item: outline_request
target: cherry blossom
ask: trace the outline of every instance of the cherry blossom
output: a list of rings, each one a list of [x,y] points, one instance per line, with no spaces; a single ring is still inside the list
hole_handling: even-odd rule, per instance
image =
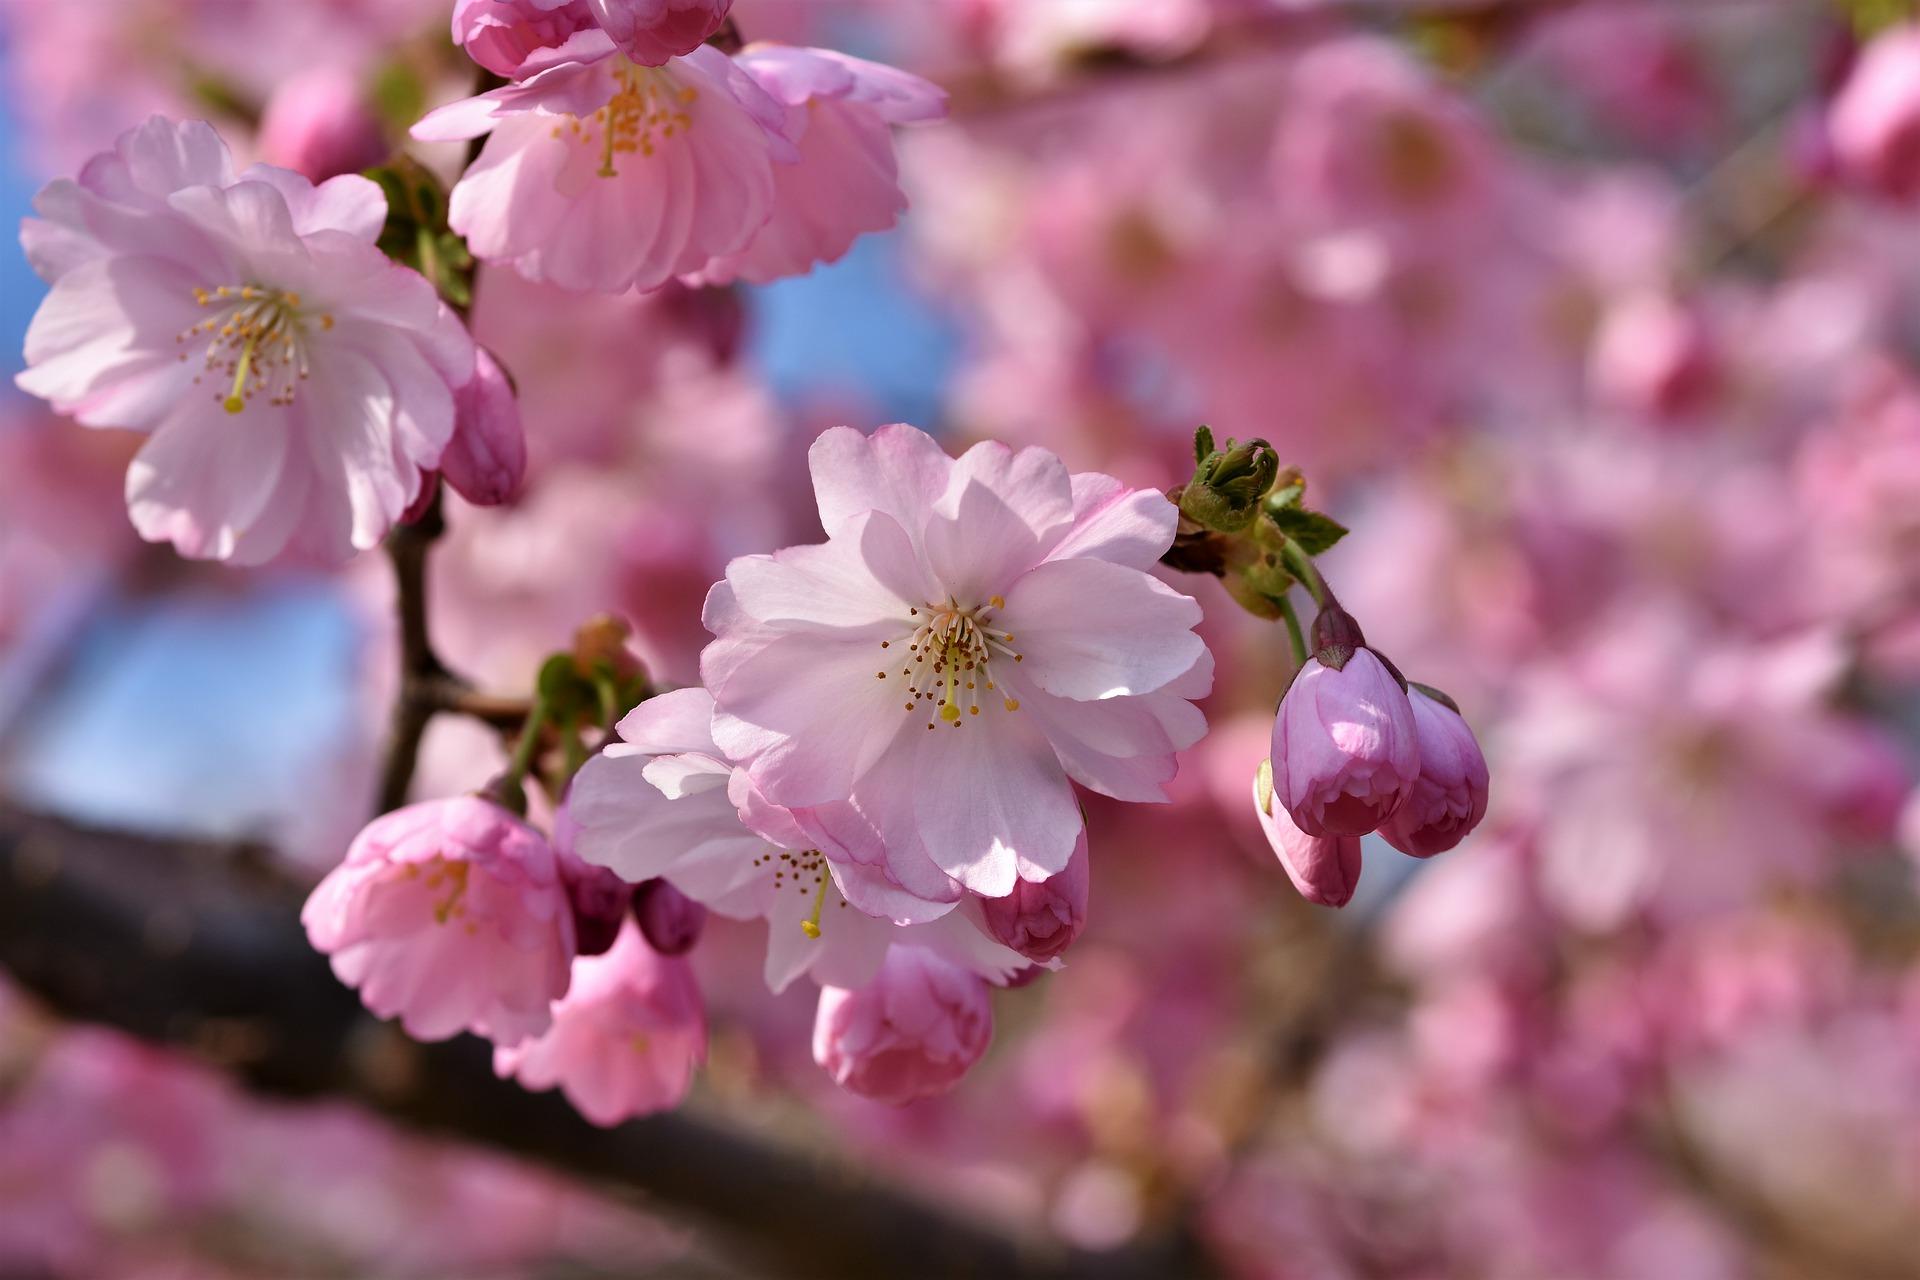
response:
[[[56,181],[42,191],[21,236],[36,270],[53,286],[28,332],[22,387],[89,426],[127,428],[151,435],[128,473],[126,496],[134,526],[149,540],[171,542],[185,556],[255,565],[289,553],[334,562],[375,546],[421,491],[423,471],[437,465],[454,431],[456,393],[475,373],[474,349],[461,324],[421,276],[389,260],[374,244],[386,217],[386,203],[374,183],[349,175],[315,186],[299,174],[260,165],[235,176],[226,148],[209,126],[155,118],[89,164],[78,181]]]
[[[609,1128],[633,1117],[673,1108],[687,1095],[695,1069],[705,1061],[707,1034],[704,1006],[695,980],[685,959],[661,956],[648,947],[635,924],[628,920],[608,952],[575,960],[568,994],[552,1006],[552,1026],[539,1036],[494,1050],[495,1071],[537,1091],[558,1086],[580,1113],[596,1124]]]
[[[924,897],[948,896],[950,879],[983,896],[1005,897],[1020,879],[1042,880],[1064,869],[1082,828],[1071,782],[1124,800],[1157,801],[1177,768],[1173,754],[1199,739],[1205,722],[1191,703],[1211,685],[1212,659],[1193,629],[1200,608],[1147,572],[1170,543],[1176,514],[1164,497],[1093,474],[1072,476],[1052,453],[984,444],[953,460],[928,434],[900,424],[866,437],[845,427],[821,435],[809,455],[826,543],[735,560],[707,600],[706,623],[716,637],[701,662],[714,705],[713,740],[770,803],[791,809],[808,835],[846,861],[884,867],[894,882]]]
[[[582,292],[657,288],[679,275],[698,274],[716,259],[743,251],[773,213],[775,163],[795,158],[783,107],[748,73],[715,49],[706,46],[654,68],[616,56],[552,66],[516,83],[440,109],[413,126],[413,137],[426,142],[491,136],[452,192],[449,221],[481,259],[506,263],[528,279]]]
[[[409,806],[374,821],[356,838],[343,863],[320,882],[301,913],[313,947],[329,955],[335,972],[380,1017],[399,1017],[410,1036],[435,1041],[469,1029],[507,1047],[543,1033],[553,1020],[548,1006],[566,993],[575,953],[574,915],[557,857],[544,836],[488,800],[470,796]]]

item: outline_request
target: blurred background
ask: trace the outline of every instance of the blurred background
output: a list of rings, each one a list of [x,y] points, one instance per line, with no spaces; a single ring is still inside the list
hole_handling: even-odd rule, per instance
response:
[[[580,300],[483,269],[473,327],[519,377],[534,459],[527,496],[513,509],[450,508],[431,599],[442,653],[488,688],[524,692],[539,660],[595,612],[624,615],[660,679],[695,679],[701,597],[731,556],[815,538],[803,450],[825,426],[911,420],[948,440],[1029,442],[1144,486],[1185,480],[1194,426],[1270,440],[1354,534],[1324,561],[1344,601],[1409,677],[1446,688],[1478,730],[1493,766],[1493,815],[1462,848],[1418,864],[1371,838],[1358,897],[1337,915],[1299,900],[1256,827],[1247,794],[1289,666],[1284,638],[1196,578],[1221,676],[1169,807],[1126,811],[1091,798],[1094,911],[1065,971],[998,997],[994,1051],[953,1096],[892,1111],[838,1092],[806,1055],[813,1000],[765,993],[753,929],[716,922],[693,959],[713,1012],[713,1057],[689,1106],[785,1145],[836,1152],[999,1232],[1100,1252],[1175,1233],[1192,1242],[1192,1273],[1262,1280],[1708,1280],[1920,1276],[1920,819],[1908,816],[1920,722],[1920,28],[1901,0],[738,0],[745,37],[820,44],[905,65],[951,90],[952,121],[901,137],[912,215],[832,267],[771,287]],[[394,665],[391,581],[380,556],[336,574],[195,567],[134,538],[120,496],[133,438],[64,424],[17,395],[0,406],[0,790],[11,805],[100,826],[258,843],[306,879],[326,871],[367,816]],[[611,1186],[393,1128],[353,1105],[256,1099],[212,1062],[59,1017],[0,980],[0,1277],[569,1276],[685,1274],[708,1238]],[[341,85],[389,135],[472,85],[437,0],[0,0],[6,67],[0,205],[23,216],[33,193],[152,112],[212,118],[242,156],[282,160],[261,121],[294,86]],[[443,719],[428,740],[417,795],[469,789],[504,758],[487,730]],[[15,253],[0,254],[0,362],[10,374],[42,286]]]

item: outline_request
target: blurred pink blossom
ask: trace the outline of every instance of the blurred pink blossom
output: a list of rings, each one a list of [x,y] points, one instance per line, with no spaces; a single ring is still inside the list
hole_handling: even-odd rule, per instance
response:
[[[611,1127],[633,1117],[670,1109],[684,1100],[696,1068],[706,1060],[705,1006],[686,960],[661,956],[647,946],[634,922],[626,922],[612,948],[603,955],[577,958],[567,994],[553,1005],[551,1027],[536,1037],[495,1049],[495,1071],[535,1091],[559,1087],[579,1112],[598,1126]]]

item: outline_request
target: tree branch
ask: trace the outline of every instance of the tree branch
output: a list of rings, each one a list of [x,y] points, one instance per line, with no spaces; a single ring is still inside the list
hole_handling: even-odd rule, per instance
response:
[[[252,1089],[292,1096],[343,1095],[406,1125],[534,1158],[573,1174],[640,1189],[662,1209],[706,1229],[710,1244],[765,1273],[802,1279],[994,1277],[998,1280],[1129,1280],[1207,1274],[1190,1245],[1175,1240],[1117,1254],[1086,1255],[1004,1235],[929,1205],[819,1150],[788,1150],[719,1120],[682,1114],[653,1117],[606,1131],[585,1123],[557,1094],[533,1094],[493,1077],[488,1046],[469,1036],[438,1045],[418,1045],[369,1015],[307,943],[297,918],[304,892],[253,850],[92,830],[0,806],[0,964],[57,1011],[186,1049],[227,1069]]]

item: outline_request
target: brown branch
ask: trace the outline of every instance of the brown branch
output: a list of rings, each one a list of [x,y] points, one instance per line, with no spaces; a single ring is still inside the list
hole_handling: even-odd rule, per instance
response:
[[[369,1015],[307,944],[297,919],[303,892],[254,851],[92,830],[0,806],[0,963],[56,1011],[186,1049],[223,1066],[250,1088],[279,1095],[348,1097],[405,1125],[533,1158],[579,1176],[641,1190],[662,1210],[702,1227],[710,1245],[767,1275],[840,1280],[993,1276],[1002,1280],[1139,1280],[1208,1274],[1189,1246],[1175,1240],[1116,1254],[1088,1255],[1004,1235],[922,1201],[822,1150],[784,1148],[719,1119],[681,1114],[649,1118],[607,1131],[588,1125],[556,1094],[531,1094],[493,1077],[487,1045],[469,1037],[438,1045],[418,1045]]]

